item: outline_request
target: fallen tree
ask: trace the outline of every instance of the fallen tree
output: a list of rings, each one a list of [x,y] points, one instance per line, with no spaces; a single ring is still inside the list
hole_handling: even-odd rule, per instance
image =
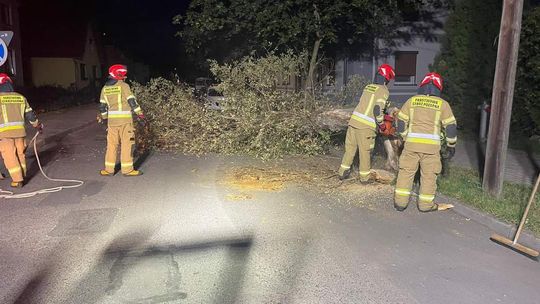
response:
[[[150,127],[139,131],[139,146],[163,150],[194,154],[216,153],[252,155],[264,159],[281,157],[285,155],[312,155],[323,154],[331,147],[331,135],[346,130],[353,108],[334,109],[349,101],[355,100],[366,82],[359,77],[337,94],[333,103],[328,99],[321,96],[279,89],[275,84],[283,75],[300,76],[306,59],[304,55],[287,54],[279,56],[270,55],[263,58],[247,57],[240,61],[221,65],[211,61],[212,71],[220,83],[219,87],[226,99],[221,106],[221,110],[212,110],[207,108],[196,99],[191,88],[162,78],[154,79],[147,85],[134,84],[133,89],[148,117]],[[395,169],[395,161],[389,161],[387,167]]]
[[[237,62],[221,65],[211,61],[212,71],[220,83],[218,88],[222,91],[226,99],[223,103],[221,110],[209,110],[195,98],[191,89],[164,79],[154,79],[147,85],[134,85],[134,90],[148,117],[151,127],[149,131],[143,134],[143,141],[155,148],[194,154],[215,153],[252,155],[263,159],[280,157],[284,155],[308,155],[323,154],[329,148],[331,131],[318,125],[315,118],[330,107],[326,100],[319,100],[308,93],[280,90],[275,83],[285,75],[300,76],[305,59],[303,55],[286,54],[281,56],[270,55],[263,58],[247,57]]]

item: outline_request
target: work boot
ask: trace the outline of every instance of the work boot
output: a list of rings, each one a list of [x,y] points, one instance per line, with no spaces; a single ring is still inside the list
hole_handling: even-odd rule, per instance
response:
[[[374,182],[374,180],[370,178],[364,180],[362,179],[360,179],[360,183],[363,185],[367,185],[375,183]]]
[[[123,175],[127,177],[131,177],[143,175],[143,172],[138,170],[132,170],[131,172],[123,174]]]
[[[115,174],[110,172],[109,172],[105,170],[100,170],[100,175],[103,176],[112,176]]]
[[[445,204],[443,203],[439,204],[435,203],[430,207],[426,208],[422,207],[421,209],[420,205],[418,208],[420,212],[426,213],[436,211],[443,211],[448,210],[454,207],[452,204]]]
[[[400,206],[395,203],[394,202],[394,207],[397,211],[402,212],[408,207],[405,206]]]
[[[11,182],[10,186],[13,188],[22,188],[24,184],[23,182]]]
[[[345,170],[342,175],[338,174],[338,177],[341,182],[342,181],[349,178],[350,176],[350,174],[351,170],[349,169],[350,170]]]

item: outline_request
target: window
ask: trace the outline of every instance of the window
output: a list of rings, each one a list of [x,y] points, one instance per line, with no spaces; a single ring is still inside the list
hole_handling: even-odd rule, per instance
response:
[[[1,3],[0,6],[0,24],[5,25],[12,25],[12,22],[11,9],[9,5]]]
[[[404,51],[400,52],[395,52],[395,71],[396,75],[395,79],[395,83],[399,85],[400,84],[406,85],[410,84],[412,85],[416,84],[416,72],[417,58],[418,52],[407,52]]]
[[[86,65],[82,63],[80,65],[80,79],[83,80],[88,80],[86,69]]]

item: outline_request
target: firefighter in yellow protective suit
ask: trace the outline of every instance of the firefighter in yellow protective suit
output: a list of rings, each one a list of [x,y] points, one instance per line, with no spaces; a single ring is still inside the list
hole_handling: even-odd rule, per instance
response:
[[[443,88],[443,81],[440,75],[433,73],[428,73],[420,84],[418,94],[410,98],[403,106],[398,115],[398,131],[406,142],[399,161],[399,171],[396,184],[394,202],[395,210],[402,211],[407,208],[411,194],[414,179],[419,167],[421,175],[418,199],[418,209],[423,212],[445,210],[453,206],[434,203],[437,185],[437,177],[441,171],[440,151],[441,147],[441,132],[444,127],[449,157],[454,156],[457,139],[457,127],[455,118],[448,102],[439,97]]]
[[[371,152],[374,147],[377,128],[381,131],[387,126],[384,123],[384,112],[389,94],[388,88],[385,86],[396,76],[393,69],[389,64],[384,64],[379,67],[373,83],[366,86],[363,91],[358,104],[353,113],[349,122],[345,142],[345,151],[338,174],[339,179],[342,180],[349,177],[353,161],[358,149],[359,157],[360,164],[359,169],[360,179],[361,183],[370,183],[371,157]]]
[[[108,127],[107,140],[107,148],[105,158],[105,168],[99,172],[103,176],[114,176],[118,149],[120,145],[121,153],[121,171],[124,176],[137,176],[142,175],[142,172],[134,169],[132,152],[135,141],[135,136],[133,122],[133,114],[135,114],[137,119],[140,123],[145,123],[145,118],[141,108],[136,101],[135,97],[132,93],[129,85],[125,81],[127,74],[127,66],[117,64],[109,67],[109,78],[101,92],[100,99],[100,114],[103,123],[107,123]]]
[[[27,170],[25,154],[26,144],[25,140],[26,134],[24,125],[26,119],[41,133],[43,128],[36,115],[28,103],[25,97],[15,92],[12,85],[12,80],[5,73],[0,73],[0,105],[1,109],[0,120],[0,151],[6,168],[12,178],[11,187],[18,188],[23,187]]]

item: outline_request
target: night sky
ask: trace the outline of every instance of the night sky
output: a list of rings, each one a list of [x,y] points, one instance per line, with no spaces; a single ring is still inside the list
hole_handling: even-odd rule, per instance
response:
[[[85,20],[92,22],[101,33],[106,33],[102,37],[104,43],[116,46],[131,58],[145,63],[150,66],[153,76],[164,75],[176,67],[180,69],[186,69],[188,64],[180,39],[174,35],[178,30],[178,25],[173,25],[171,20],[174,16],[185,12],[189,4],[189,0],[162,0],[158,1],[140,0],[57,0],[22,0],[21,13],[21,21],[23,29],[30,26],[39,26],[50,23],[68,27],[72,24]]]

